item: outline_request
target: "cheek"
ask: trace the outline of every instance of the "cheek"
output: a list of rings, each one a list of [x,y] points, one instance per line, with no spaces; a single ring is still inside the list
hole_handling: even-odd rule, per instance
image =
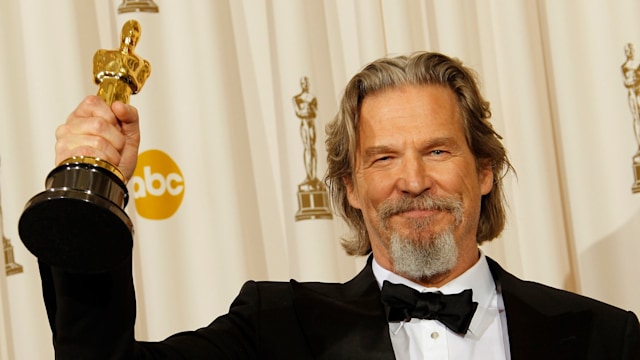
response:
[[[359,174],[356,179],[356,186],[351,189],[348,193],[348,199],[350,204],[354,207],[365,211],[372,208],[374,209],[382,202],[392,196],[393,190],[393,182],[389,180],[389,176],[379,176],[379,174],[367,174],[365,175]]]
[[[434,189],[438,188],[434,191],[434,195],[447,196],[453,196],[463,201],[478,201],[484,193],[484,182],[475,171],[468,171],[461,169],[455,169],[457,170],[441,171],[434,178]]]

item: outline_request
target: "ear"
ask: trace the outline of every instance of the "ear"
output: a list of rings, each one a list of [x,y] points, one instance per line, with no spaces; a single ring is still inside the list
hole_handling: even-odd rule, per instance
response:
[[[358,195],[352,180],[350,177],[343,177],[342,179],[343,183],[345,186],[347,194],[347,198],[350,205],[355,208],[357,209],[361,209],[361,208]]]
[[[479,173],[480,186],[481,194],[484,195],[488,194],[492,190],[493,186],[494,180],[492,165],[490,161],[485,161],[481,166]]]

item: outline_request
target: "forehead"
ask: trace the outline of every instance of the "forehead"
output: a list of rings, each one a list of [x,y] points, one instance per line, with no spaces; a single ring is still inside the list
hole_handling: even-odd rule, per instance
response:
[[[464,134],[459,106],[455,95],[452,90],[446,87],[437,85],[404,85],[396,88],[386,89],[369,95],[363,100],[360,110],[360,117],[358,125],[359,140],[366,140],[369,136],[384,135],[426,136],[430,134],[436,136],[446,132],[450,137],[453,133]]]

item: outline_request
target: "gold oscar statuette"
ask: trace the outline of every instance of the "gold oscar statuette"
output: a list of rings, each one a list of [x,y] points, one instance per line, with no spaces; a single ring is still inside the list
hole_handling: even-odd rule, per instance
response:
[[[2,239],[4,253],[5,269],[5,273],[7,276],[17,274],[23,272],[23,266],[16,262],[14,256],[13,247],[10,240],[4,235],[3,224],[3,220],[2,205],[0,200],[0,236]],[[0,199],[1,197],[1,191],[0,193]]]
[[[632,168],[634,177],[634,181],[631,189],[632,193],[640,193],[640,64],[635,58],[635,50],[633,44],[627,43],[624,48],[625,54],[625,60],[621,66],[623,77],[624,85],[627,90],[627,99],[633,122],[633,129],[636,141],[638,147],[636,152],[632,157]]]
[[[23,272],[23,266],[15,262],[14,256],[13,247],[10,240],[7,238],[0,232],[0,235],[2,235],[3,248],[4,252],[5,268],[5,272],[6,276],[18,274]]]
[[[332,219],[332,213],[330,207],[328,192],[324,184],[316,175],[317,167],[317,154],[315,146],[316,138],[315,118],[316,118],[318,105],[317,100],[314,95],[309,92],[309,81],[308,77],[304,76],[300,80],[301,91],[292,98],[294,108],[296,115],[300,120],[300,134],[304,147],[303,154],[303,158],[306,174],[304,181],[298,185],[298,190],[297,195],[299,208],[295,216],[296,221],[315,219]]]
[[[157,4],[155,4],[153,0],[123,0],[119,6],[117,10],[118,14],[133,12],[148,12],[155,13],[159,12],[159,8]]]
[[[634,182],[632,185],[632,193],[640,193],[640,151],[634,158],[632,166],[633,166]]]
[[[42,262],[68,271],[80,273],[93,273],[105,271],[120,264],[130,255],[133,244],[133,224],[124,210],[129,198],[124,176],[116,166],[102,159],[83,156],[77,156],[65,160],[49,173],[45,182],[46,190],[36,195],[28,201],[19,221],[19,234],[26,247]],[[99,86],[98,94],[109,106],[115,101],[129,103],[130,95],[138,93],[149,76],[151,68],[147,61],[136,55],[134,51],[140,37],[141,29],[137,21],[129,20],[122,27],[120,48],[116,50],[98,50],[93,57],[94,80]]]

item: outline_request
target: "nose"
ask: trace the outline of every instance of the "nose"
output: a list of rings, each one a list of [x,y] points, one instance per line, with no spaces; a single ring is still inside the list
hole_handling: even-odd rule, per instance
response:
[[[403,194],[411,196],[417,196],[430,189],[433,183],[433,180],[425,163],[421,156],[408,156],[403,159],[396,182],[396,188]]]

